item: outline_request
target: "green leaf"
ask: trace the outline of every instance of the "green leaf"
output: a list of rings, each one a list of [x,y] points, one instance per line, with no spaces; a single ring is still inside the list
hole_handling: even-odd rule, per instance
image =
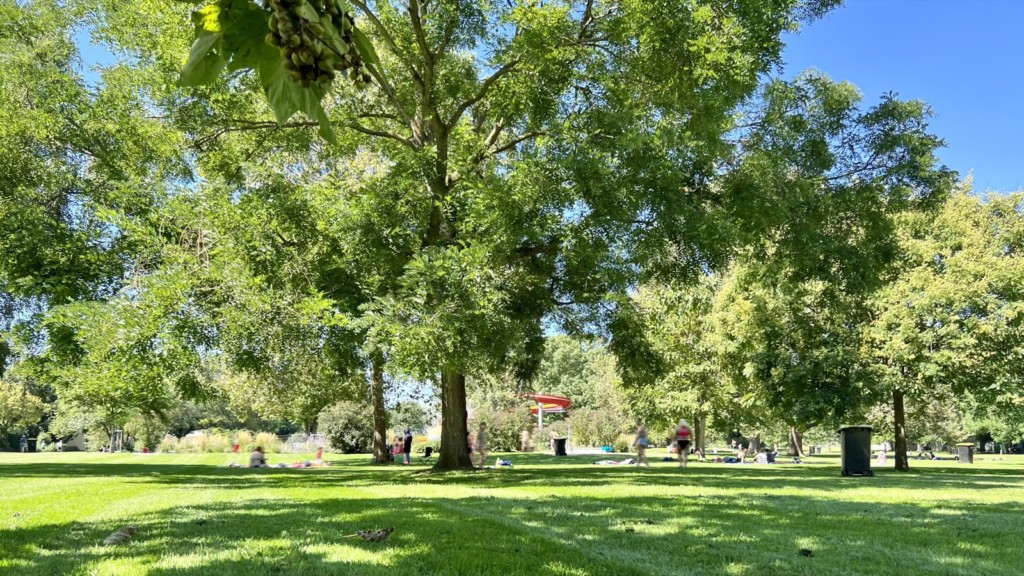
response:
[[[299,5],[295,10],[297,15],[311,22],[319,23],[320,19],[319,15],[311,5],[307,2]]]
[[[379,66],[380,62],[378,57],[372,44],[366,35],[359,28],[352,28],[352,37],[355,45],[362,59],[366,62]]]
[[[321,103],[325,93],[324,89],[317,86],[305,88],[298,86],[296,90],[296,103],[298,110],[310,118],[316,120],[319,124],[318,132],[325,140],[333,144],[337,142],[328,116]]]
[[[319,122],[319,135],[332,144],[337,141],[328,116],[320,103],[325,93],[320,87],[305,88],[293,81],[286,71],[281,66],[277,51],[268,46],[266,50],[261,49],[253,54],[258,54],[258,67],[260,79],[265,94],[279,124],[284,124],[297,112],[301,112],[310,118]]]
[[[332,126],[329,118],[321,106],[320,111],[317,119],[319,123],[318,134],[327,142],[335,145],[338,143],[337,138]]]
[[[279,58],[262,58],[259,67],[260,80],[265,94],[279,124],[287,122],[298,109],[295,103],[296,99],[294,92],[301,88],[294,83],[280,64]]]
[[[262,62],[271,60],[279,64],[280,55],[277,49],[267,44],[263,35],[254,31],[263,32],[266,26],[267,12],[250,3],[247,8],[241,11],[230,25],[230,29],[225,31],[224,44],[225,52],[231,54],[228,66],[229,71],[248,69],[259,70]]]
[[[197,37],[191,48],[189,59],[181,72],[178,83],[182,86],[197,86],[212,83],[218,76],[226,63],[220,49],[223,36],[223,32],[215,32],[201,31]]]

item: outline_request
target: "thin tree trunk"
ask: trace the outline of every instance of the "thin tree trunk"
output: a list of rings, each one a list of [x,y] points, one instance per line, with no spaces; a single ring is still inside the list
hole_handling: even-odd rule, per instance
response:
[[[790,455],[804,458],[805,456],[802,443],[802,433],[795,427],[791,427],[789,442],[790,444]]]
[[[895,435],[895,469],[899,471],[909,471],[909,463],[907,453],[907,443],[905,427],[904,393],[898,388],[893,388],[894,423]]]
[[[388,421],[384,403],[384,382],[383,359],[379,354],[375,354],[371,361],[371,371],[370,388],[372,405],[373,427],[373,464],[383,464],[388,462],[388,439],[387,435]]]
[[[441,375],[441,408],[442,424],[440,453],[433,469],[439,471],[473,468],[468,445],[467,411],[465,385],[465,375],[458,373],[443,371]]]

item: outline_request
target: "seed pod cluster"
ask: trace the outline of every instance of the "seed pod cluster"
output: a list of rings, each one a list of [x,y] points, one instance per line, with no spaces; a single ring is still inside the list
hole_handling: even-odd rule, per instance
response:
[[[355,22],[352,14],[343,10],[343,0],[265,0],[265,7],[271,10],[268,25],[269,31],[265,39],[268,44],[279,49],[282,57],[282,65],[294,81],[299,82],[306,88],[314,84],[326,88],[337,75],[347,73],[352,81],[358,86],[364,85],[372,79],[365,70],[352,38]],[[310,19],[315,12],[316,20]]]

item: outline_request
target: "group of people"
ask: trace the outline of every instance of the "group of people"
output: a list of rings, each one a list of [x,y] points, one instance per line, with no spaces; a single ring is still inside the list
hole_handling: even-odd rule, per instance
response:
[[[323,467],[329,465],[323,459],[324,447],[319,447],[313,460],[297,461],[290,465],[283,464],[279,464],[275,467],[284,468],[300,468]],[[253,468],[268,468],[272,467],[268,462],[262,446],[256,446],[250,455],[248,467]],[[240,444],[236,441],[233,445],[233,453],[238,454],[240,451]],[[237,464],[233,463],[228,466],[237,467]]]
[[[410,429],[406,429],[403,436],[395,436],[392,445],[392,449],[391,460],[397,463],[401,458],[406,465],[411,464],[411,456],[413,437]]]
[[[688,458],[690,451],[692,432],[689,425],[685,419],[681,419],[674,433],[673,443],[676,449],[678,456],[680,467],[685,467],[688,462]],[[648,432],[644,424],[643,420],[638,418],[636,421],[637,428],[635,434],[635,439],[633,445],[637,452],[636,464],[638,467],[642,464],[649,466],[649,462],[647,456],[646,451],[650,443]]]

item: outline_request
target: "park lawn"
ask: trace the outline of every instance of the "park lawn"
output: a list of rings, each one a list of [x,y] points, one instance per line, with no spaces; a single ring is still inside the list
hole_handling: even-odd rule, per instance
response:
[[[974,465],[911,461],[915,471],[905,474],[880,469],[875,478],[842,478],[836,456],[817,457],[802,465],[691,464],[686,470],[659,461],[649,469],[594,466],[598,456],[509,455],[515,468],[438,475],[423,473],[427,465],[373,467],[364,456],[333,456],[331,468],[250,470],[221,467],[228,455],[50,454],[0,454],[0,575],[280,575],[284,574],[651,575],[837,575],[841,574],[1018,575],[1024,571],[1024,456],[984,457]],[[105,535],[126,524],[138,525],[140,533],[124,546],[99,546]],[[379,544],[346,537],[357,530],[394,526],[392,539]],[[292,461],[296,456],[272,455],[271,462]]]

